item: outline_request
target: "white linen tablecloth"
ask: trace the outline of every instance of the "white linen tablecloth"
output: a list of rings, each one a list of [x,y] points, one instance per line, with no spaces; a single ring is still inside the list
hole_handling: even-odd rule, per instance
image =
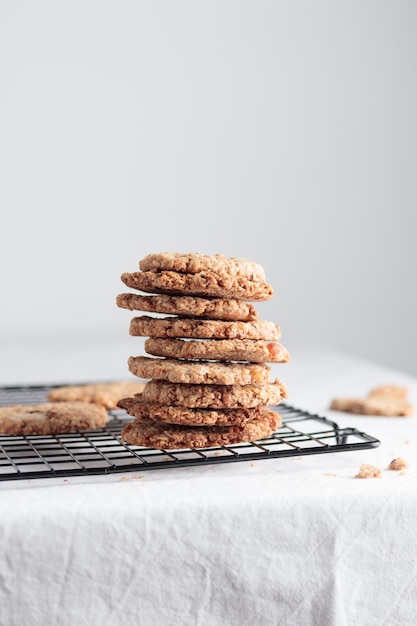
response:
[[[329,416],[343,426],[351,425],[382,440],[377,449],[204,466],[109,475],[0,482],[0,626],[96,626],[141,625],[244,626],[248,625],[322,626],[416,624],[417,601],[417,418],[383,418],[351,416],[326,410],[335,395],[365,395],[372,386],[391,383],[407,385],[412,403],[417,407],[417,381],[411,377],[347,355],[316,347],[309,349],[289,346],[292,362],[272,369],[289,386],[291,404]],[[78,379],[56,357],[53,377],[48,364],[38,367],[38,377],[28,370],[12,381],[13,368],[4,368],[5,382],[50,382]],[[381,467],[383,476],[379,479],[359,480],[354,477],[363,462]],[[120,368],[96,370],[96,377],[83,372],[86,380],[124,376],[125,360]],[[394,457],[402,457],[411,465],[403,474],[385,469]]]

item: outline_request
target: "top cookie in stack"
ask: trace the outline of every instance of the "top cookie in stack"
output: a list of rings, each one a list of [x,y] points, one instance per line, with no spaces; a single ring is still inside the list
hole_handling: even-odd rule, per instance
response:
[[[273,297],[273,288],[267,283],[263,267],[246,259],[228,258],[220,254],[212,256],[199,254],[160,253],[146,256],[139,263],[140,271],[122,274],[121,279],[129,287],[152,295],[124,293],[117,296],[117,305],[122,308],[158,313],[158,317],[145,315],[133,318],[130,324],[130,335],[147,337],[144,351],[153,357],[131,356],[128,361],[130,373],[148,380],[142,393],[122,400],[117,404],[136,419],[121,431],[125,443],[162,449],[207,447],[258,440],[270,436],[281,424],[281,416],[269,407],[277,404],[288,395],[285,385],[279,380],[269,381],[270,368],[267,363],[288,362],[288,351],[279,342],[282,333],[276,323],[258,320],[258,313],[250,302],[265,301]]]

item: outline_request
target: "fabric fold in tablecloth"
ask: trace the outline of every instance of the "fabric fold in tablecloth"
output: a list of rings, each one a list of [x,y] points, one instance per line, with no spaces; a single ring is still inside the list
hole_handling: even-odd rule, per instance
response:
[[[395,447],[411,457],[416,445],[403,443],[401,428],[398,439],[375,450],[191,468],[98,478],[95,483],[80,479],[34,481],[0,490],[0,539],[2,566],[0,573],[0,624],[7,626],[73,626],[117,626],[122,624],[228,626],[313,624],[317,626],[411,624],[417,593],[416,560],[417,530],[417,491],[416,472],[411,466],[404,476],[384,469],[382,479],[361,480],[353,478],[362,461],[386,466]],[[379,430],[390,425],[381,421]]]

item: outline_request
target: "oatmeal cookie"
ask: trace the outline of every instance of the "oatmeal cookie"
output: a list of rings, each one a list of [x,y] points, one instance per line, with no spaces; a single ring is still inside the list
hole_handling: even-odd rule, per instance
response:
[[[188,295],[234,299],[249,301],[265,301],[271,299],[274,293],[272,286],[264,282],[256,281],[240,276],[232,276],[226,273],[221,274],[210,271],[193,274],[183,274],[179,272],[167,271],[156,272],[150,271],[143,272],[123,273],[121,277],[122,282],[131,288],[151,293],[164,293],[174,295]]]
[[[103,427],[109,419],[107,411],[104,407],[85,402],[77,402],[51,402],[34,405],[14,405],[0,408],[0,432],[9,435],[45,435],[71,432],[78,430],[89,430]]]
[[[132,381],[119,381],[81,385],[71,385],[55,388],[50,391],[47,396],[48,401],[54,402],[67,401],[77,401],[88,402],[103,406],[108,409],[116,409],[118,400],[142,392],[146,382]]]
[[[244,258],[227,257],[222,254],[216,254],[212,256],[198,253],[190,253],[186,254],[176,253],[160,253],[156,254],[150,254],[143,258],[139,263],[139,268],[143,271],[173,271],[190,274],[209,271],[221,273],[227,273],[232,276],[243,276],[256,281],[265,282],[265,272],[263,268],[260,264],[252,262]]]
[[[147,382],[142,393],[143,401],[175,406],[194,408],[252,408],[263,405],[264,406],[277,405],[284,399],[288,397],[287,386],[276,378],[275,382],[243,385],[219,385],[172,383],[159,380],[151,380]]]
[[[272,436],[270,435],[281,426],[281,416],[273,410],[264,408],[260,417],[247,421],[240,425],[226,426],[211,426],[201,427],[191,426],[169,425],[148,420],[136,420],[123,428],[121,434],[123,441],[128,444],[166,450],[173,449],[214,447],[255,441]]]
[[[381,400],[406,402],[408,394],[408,389],[405,387],[394,385],[385,385],[376,387],[371,390],[368,395],[368,398],[376,399]]]
[[[262,409],[261,407],[249,408],[227,408],[219,409],[197,408],[190,408],[157,404],[144,401],[141,396],[133,398],[127,398],[119,401],[119,407],[125,410],[129,415],[133,416],[138,420],[149,420],[171,424],[195,426],[217,426],[234,425],[242,424],[248,420],[260,417]]]
[[[121,293],[116,298],[116,304],[121,308],[132,310],[137,310],[190,317],[202,317],[217,320],[255,321],[258,317],[258,313],[254,306],[241,300],[215,298],[211,299],[191,296],[172,296],[164,294],[154,295],[141,295],[133,293]]]
[[[414,414],[414,407],[407,402],[408,388],[395,385],[382,385],[371,390],[365,398],[336,398],[331,402],[330,409],[365,415],[390,416],[410,416]]]
[[[171,317],[157,318],[144,315],[132,319],[130,324],[129,335],[138,336],[161,337],[182,337],[200,339],[206,338],[215,339],[249,339],[275,341],[281,338],[281,331],[276,323],[265,321],[254,321],[250,322],[211,320],[191,318]]]
[[[289,361],[289,353],[282,345],[276,342],[270,342],[247,339],[225,339],[185,340],[177,338],[157,338],[151,337],[145,341],[144,345],[146,353],[156,356],[180,359],[234,361],[263,362],[276,362],[284,363]]]
[[[330,405],[330,409],[350,413],[363,415],[386,416],[394,417],[409,416],[413,415],[414,411],[413,407],[409,404],[405,402],[393,400],[376,399],[367,397],[369,398],[334,398]]]
[[[257,383],[268,382],[270,368],[267,364],[247,363],[225,363],[204,361],[196,362],[164,358],[152,358],[140,356],[133,356],[128,359],[129,372],[140,378],[149,379],[166,380],[173,383],[212,384],[229,385],[237,384],[242,385]]]

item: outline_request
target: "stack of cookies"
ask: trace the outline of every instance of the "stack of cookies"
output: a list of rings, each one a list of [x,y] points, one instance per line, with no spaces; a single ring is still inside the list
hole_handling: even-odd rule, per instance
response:
[[[128,360],[129,372],[147,381],[142,392],[120,400],[117,405],[136,419],[122,429],[122,439],[129,444],[164,449],[200,448],[254,441],[268,437],[281,425],[281,416],[272,407],[288,396],[286,386],[278,379],[270,381],[270,363],[284,363],[290,360],[288,352],[278,341],[282,335],[276,323],[258,320],[258,313],[251,303],[269,300],[273,295],[273,289],[266,281],[264,269],[258,264],[244,259],[228,258],[220,254],[212,256],[198,254],[160,253],[146,256],[139,263],[140,271],[121,274],[122,283],[137,291],[118,295],[115,303],[121,308],[157,313],[153,316],[145,315],[132,318],[130,325],[130,335],[146,337],[145,351],[149,356],[131,356]]]

